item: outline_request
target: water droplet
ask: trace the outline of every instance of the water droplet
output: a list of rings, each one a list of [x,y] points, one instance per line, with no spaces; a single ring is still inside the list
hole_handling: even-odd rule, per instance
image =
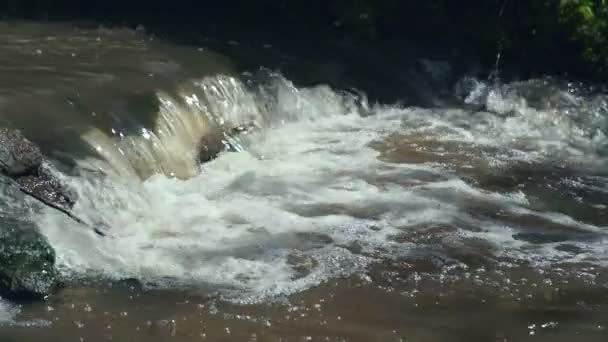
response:
[[[150,140],[151,136],[147,129],[146,128],[142,128],[142,137],[148,140]]]

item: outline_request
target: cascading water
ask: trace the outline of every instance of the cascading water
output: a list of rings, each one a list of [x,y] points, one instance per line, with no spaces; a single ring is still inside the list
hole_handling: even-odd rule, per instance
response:
[[[233,129],[258,123],[263,119],[253,97],[235,77],[217,76],[194,82],[189,85],[190,91],[180,90],[177,98],[161,93],[155,94],[159,104],[158,116],[152,129],[142,128],[138,134],[128,136],[113,127],[107,134],[96,128],[87,131],[82,137],[102,158],[101,165],[99,159],[92,158],[78,163],[88,169],[97,169],[103,173],[124,176],[134,176],[145,179],[155,174],[160,174],[181,179],[187,179],[199,173],[199,169],[201,148],[206,148],[204,139],[211,137],[221,141],[209,142],[238,148],[238,144],[229,133]]]
[[[394,238],[435,224],[456,228],[441,239],[446,243],[459,245],[479,238],[488,244],[482,252],[514,262],[525,260],[541,267],[583,261],[604,265],[607,260],[604,246],[607,221],[583,222],[568,214],[551,210],[551,200],[526,191],[524,178],[520,186],[506,191],[489,191],[463,179],[463,174],[479,181],[498,170],[509,173],[509,167],[523,163],[532,169],[543,165],[585,163],[591,174],[572,177],[573,186],[596,194],[580,200],[587,206],[600,208],[607,193],[604,174],[594,174],[606,161],[601,155],[603,140],[591,125],[603,124],[585,116],[602,116],[606,99],[595,98],[596,107],[566,113],[559,107],[531,108],[523,95],[499,95],[509,91],[489,90],[483,99],[475,87],[466,101],[482,101],[487,111],[471,111],[463,108],[425,109],[369,105],[356,96],[338,93],[328,87],[299,88],[276,73],[249,88],[235,77],[215,77],[192,83],[204,92],[183,96],[185,107],[172,104],[177,101],[163,99],[156,129],[131,139],[117,141],[104,161],[114,166],[116,152],[125,157],[116,168],[143,170],[148,165],[162,165],[148,170],[150,176],[143,181],[121,177],[68,179],[80,196],[74,212],[92,222],[104,221],[110,228],[111,238],[102,239],[49,210],[37,218],[58,253],[58,264],[67,277],[139,278],[152,286],[201,286],[216,289],[237,299],[257,300],[304,289],[337,275],[361,271],[379,256],[390,257],[420,252],[420,246]],[[243,150],[236,153],[224,153],[217,159],[199,167],[192,156],[194,146],[205,135],[210,122],[216,127],[249,123],[257,127],[237,139]],[[526,221],[570,231],[572,241],[567,237],[540,243],[527,239]],[[569,103],[584,100],[572,94],[556,90],[550,95]],[[586,252],[573,255],[557,248],[567,242]],[[173,172],[176,158],[183,158],[186,172]],[[507,88],[522,91],[529,85],[512,84]],[[547,203],[542,210],[536,201]],[[175,173],[187,177],[170,178]],[[87,139],[93,146],[100,141]]]
[[[309,242],[311,251],[321,247],[329,258],[343,258],[346,265],[354,262],[338,249],[306,241],[308,233],[328,238],[332,231],[314,225],[307,227],[306,220],[282,206],[291,204],[283,201],[300,193],[307,182],[316,182],[315,171],[302,164],[302,181],[295,180],[294,184],[280,178],[295,171],[303,148],[311,143],[302,142],[292,155],[290,137],[279,133],[274,143],[269,136],[282,132],[298,137],[292,129],[311,129],[320,120],[360,120],[359,109],[352,98],[342,96],[325,87],[299,89],[276,74],[270,82],[256,91],[249,90],[235,78],[218,77],[194,83],[209,94],[186,96],[187,108],[168,110],[162,109],[159,119],[169,123],[191,121],[198,114],[201,123],[213,122],[214,126],[253,124],[257,129],[232,143],[249,147],[245,151],[224,154],[217,160],[204,165],[200,174],[193,175],[198,168],[192,155],[183,152],[194,149],[205,131],[201,129],[195,139],[180,139],[181,144],[171,145],[167,142],[186,133],[184,124],[158,139],[161,128],[128,141],[134,148],[126,153],[121,140],[115,145],[106,142],[108,138],[91,139],[85,134],[85,139],[99,150],[108,150],[102,163],[109,163],[113,169],[135,169],[132,156],[143,154],[152,165],[170,161],[174,154],[191,159],[190,180],[178,180],[161,168],[143,183],[135,178],[122,178],[110,173],[111,177],[95,179],[77,177],[69,181],[81,199],[74,211],[91,222],[107,222],[112,238],[99,240],[81,227],[73,226],[67,239],[64,219],[50,212],[42,215],[44,230],[59,253],[59,263],[68,275],[94,274],[114,278],[132,277],[153,282],[168,280],[172,283],[192,284],[205,283],[267,292],[269,286],[277,287],[276,291],[283,292],[294,274],[287,262],[291,253],[289,247]],[[337,272],[352,272],[353,266],[325,265],[294,287],[301,288]],[[365,146],[366,141],[355,141],[368,157],[373,159],[374,152]],[[160,155],[148,153],[150,146],[170,153]],[[278,267],[284,271],[277,272],[274,281],[265,273]],[[262,186],[259,198],[248,188]],[[283,157],[297,159],[283,165],[280,161]],[[275,191],[284,191],[285,199],[276,198]],[[273,190],[272,178],[283,184]],[[125,157],[116,162],[113,156],[118,154]],[[234,193],[222,194],[234,186]],[[356,222],[364,230],[366,224]],[[99,149],[100,140],[105,146]],[[249,196],[253,202],[247,205]],[[261,249],[268,244],[268,250]]]

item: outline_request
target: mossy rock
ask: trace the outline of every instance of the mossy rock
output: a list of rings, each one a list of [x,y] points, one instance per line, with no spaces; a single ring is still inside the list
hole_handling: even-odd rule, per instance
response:
[[[0,294],[6,297],[14,299],[32,299],[41,298],[50,294],[57,286],[57,275],[54,268],[55,260],[55,253],[45,237],[40,233],[34,224],[13,219],[0,217]]]

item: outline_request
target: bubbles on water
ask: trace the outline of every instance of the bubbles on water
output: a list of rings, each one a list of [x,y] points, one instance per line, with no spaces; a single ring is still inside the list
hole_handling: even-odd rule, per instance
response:
[[[40,217],[42,228],[57,251],[58,264],[66,277],[99,276],[116,279],[136,278],[151,286],[183,286],[217,290],[227,299],[248,303],[297,292],[336,277],[362,272],[379,259],[406,258],[420,254],[433,256],[433,268],[441,274],[443,266],[461,270],[502,262],[531,261],[540,267],[561,262],[604,262],[607,255],[600,243],[605,228],[581,222],[565,214],[530,209],[536,200],[521,188],[505,192],[491,192],[463,179],[459,166],[468,165],[467,173],[477,181],[483,174],[518,160],[535,161],[557,156],[546,146],[570,146],[571,133],[579,128],[563,114],[558,120],[552,110],[531,108],[529,101],[507,100],[484,89],[475,91],[486,94],[485,105],[495,110],[475,112],[463,108],[427,109],[369,105],[363,96],[337,92],[326,86],[299,88],[278,74],[247,75],[245,83],[233,77],[220,76],[196,82],[181,100],[166,96],[155,129],[146,130],[151,145],[119,142],[121,149],[131,148],[125,155],[155,155],[141,161],[141,167],[151,167],[147,163],[162,160],[155,154],[161,146],[166,164],[174,168],[176,158],[191,158],[184,151],[191,149],[210,127],[236,127],[254,122],[252,130],[235,138],[241,148],[200,166],[181,180],[160,175],[168,169],[151,169],[145,181],[129,177],[77,178],[69,180],[80,196],[74,211],[91,222],[107,222],[112,238],[102,239],[50,212]],[[566,241],[588,253],[573,255],[553,248]],[[132,160],[123,163],[124,154],[105,156],[132,173]],[[527,231],[531,226],[558,232],[554,235]],[[117,142],[100,138],[91,141],[113,148]]]
[[[253,302],[258,298],[297,291],[335,276],[362,270],[369,262],[367,257],[354,255],[346,248],[352,241],[367,237],[366,246],[382,242],[382,232],[369,229],[364,208],[359,203],[365,190],[374,196],[383,196],[364,182],[348,176],[348,172],[365,169],[377,163],[374,151],[365,145],[377,134],[372,127],[362,131],[359,113],[343,106],[344,99],[324,87],[317,89],[298,89],[284,81],[273,90],[277,96],[271,106],[282,110],[258,117],[261,126],[270,127],[260,134],[248,135],[250,150],[227,154],[205,165],[201,174],[185,182],[156,175],[143,183],[134,180],[109,178],[96,180],[76,178],[73,184],[82,197],[75,210],[97,223],[99,214],[110,226],[113,239],[101,240],[74,226],[66,236],[65,222],[51,215],[44,217],[44,230],[58,252],[58,264],[68,274],[96,273],[114,278],[130,276],[157,284],[183,283],[226,288],[225,296]],[[344,208],[344,213],[324,213],[322,202]],[[274,129],[273,116],[281,115],[282,125]],[[387,210],[380,201],[378,209],[371,209],[380,213]],[[296,207],[310,208],[306,214],[298,213]],[[355,127],[360,134],[348,134]],[[357,217],[349,217],[349,210]],[[305,118],[318,118],[313,122]]]
[[[507,146],[529,153],[540,152],[541,157],[573,159],[578,161],[594,154],[604,155],[608,144],[606,133],[608,126],[608,112],[606,108],[608,96],[596,93],[581,86],[550,79],[539,79],[503,84],[493,84],[470,78],[464,78],[455,88],[456,95],[460,96],[465,104],[472,105],[476,113],[466,110],[458,116],[469,116],[475,125],[470,125],[462,137],[476,143]],[[453,123],[454,116],[439,118]]]

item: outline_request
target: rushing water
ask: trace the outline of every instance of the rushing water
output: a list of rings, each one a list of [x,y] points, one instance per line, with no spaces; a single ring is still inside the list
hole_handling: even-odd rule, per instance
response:
[[[130,30],[86,30],[23,24],[3,26],[0,51],[3,77],[0,83],[0,108],[8,125],[20,127],[56,161],[57,173],[79,197],[74,213],[88,222],[105,224],[108,236],[103,238],[54,211],[33,206],[30,213],[56,250],[58,267],[69,288],[43,304],[24,305],[21,314],[11,305],[0,304],[0,322],[18,319],[0,330],[18,341],[45,337],[57,340],[126,340],[250,340],[473,341],[521,340],[532,336],[544,340],[604,340],[608,323],[608,247],[608,96],[588,86],[551,79],[539,79],[503,84],[463,77],[452,90],[460,104],[430,108],[369,103],[363,94],[324,86],[298,87],[279,73],[263,69],[237,75],[227,59],[203,49],[176,47]],[[207,137],[219,135],[230,151],[202,165],[197,156]],[[120,285],[126,278],[139,280],[137,285]]]

